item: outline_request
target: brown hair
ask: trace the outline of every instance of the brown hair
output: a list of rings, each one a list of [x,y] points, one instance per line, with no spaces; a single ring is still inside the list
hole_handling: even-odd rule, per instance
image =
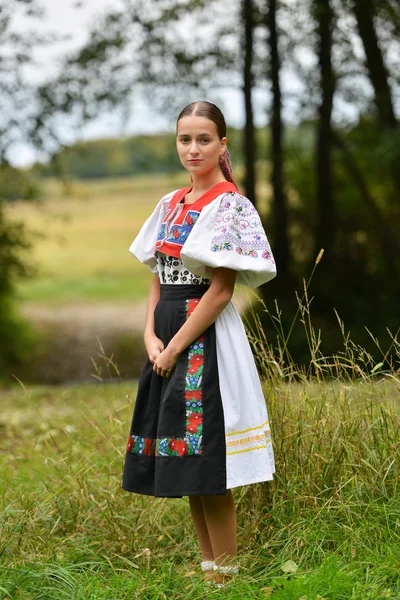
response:
[[[227,129],[225,119],[220,109],[215,104],[205,101],[196,101],[183,108],[177,119],[177,126],[180,119],[186,116],[195,116],[204,117],[214,122],[216,126],[219,139],[225,138]],[[232,165],[228,148],[220,159],[220,168],[226,180],[232,182],[237,187],[232,174]]]

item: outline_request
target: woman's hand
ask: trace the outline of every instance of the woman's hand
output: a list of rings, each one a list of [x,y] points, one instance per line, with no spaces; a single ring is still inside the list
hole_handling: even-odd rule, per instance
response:
[[[172,373],[175,368],[179,355],[167,346],[167,348],[160,353],[155,361],[153,366],[153,370],[159,375],[166,378],[170,378]]]
[[[164,350],[164,345],[161,339],[160,339],[154,334],[149,336],[145,336],[144,341],[147,353],[150,361],[153,365],[158,357]]]

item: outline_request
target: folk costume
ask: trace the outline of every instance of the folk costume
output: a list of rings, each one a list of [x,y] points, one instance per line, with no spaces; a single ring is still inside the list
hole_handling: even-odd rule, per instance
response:
[[[140,375],[137,397],[127,447],[122,488],[127,491],[162,497],[179,497],[189,495],[224,495],[229,488],[272,479],[275,468],[267,408],[253,357],[241,318],[231,301],[210,327],[181,354],[169,380],[154,373],[152,362],[148,359]],[[276,276],[275,262],[258,213],[249,200],[241,195],[234,184],[223,182],[217,184],[191,204],[182,204],[190,188],[173,191],[162,198],[130,247],[130,252],[160,277],[160,299],[154,311],[155,333],[166,346],[192,312],[211,283],[213,268],[226,267],[237,271],[237,282],[256,287]]]

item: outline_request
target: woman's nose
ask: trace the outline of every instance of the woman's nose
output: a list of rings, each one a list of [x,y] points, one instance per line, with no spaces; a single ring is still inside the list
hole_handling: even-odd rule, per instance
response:
[[[191,154],[197,154],[198,152],[197,142],[194,139],[191,144],[190,151]]]

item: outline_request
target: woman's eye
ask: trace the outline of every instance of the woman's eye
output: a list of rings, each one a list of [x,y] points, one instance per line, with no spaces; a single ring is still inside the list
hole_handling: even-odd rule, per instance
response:
[[[203,143],[208,143],[209,141],[209,139],[207,138],[202,138],[201,141]]]
[[[188,138],[182,138],[180,139],[181,143],[186,143],[190,142],[190,139]]]

